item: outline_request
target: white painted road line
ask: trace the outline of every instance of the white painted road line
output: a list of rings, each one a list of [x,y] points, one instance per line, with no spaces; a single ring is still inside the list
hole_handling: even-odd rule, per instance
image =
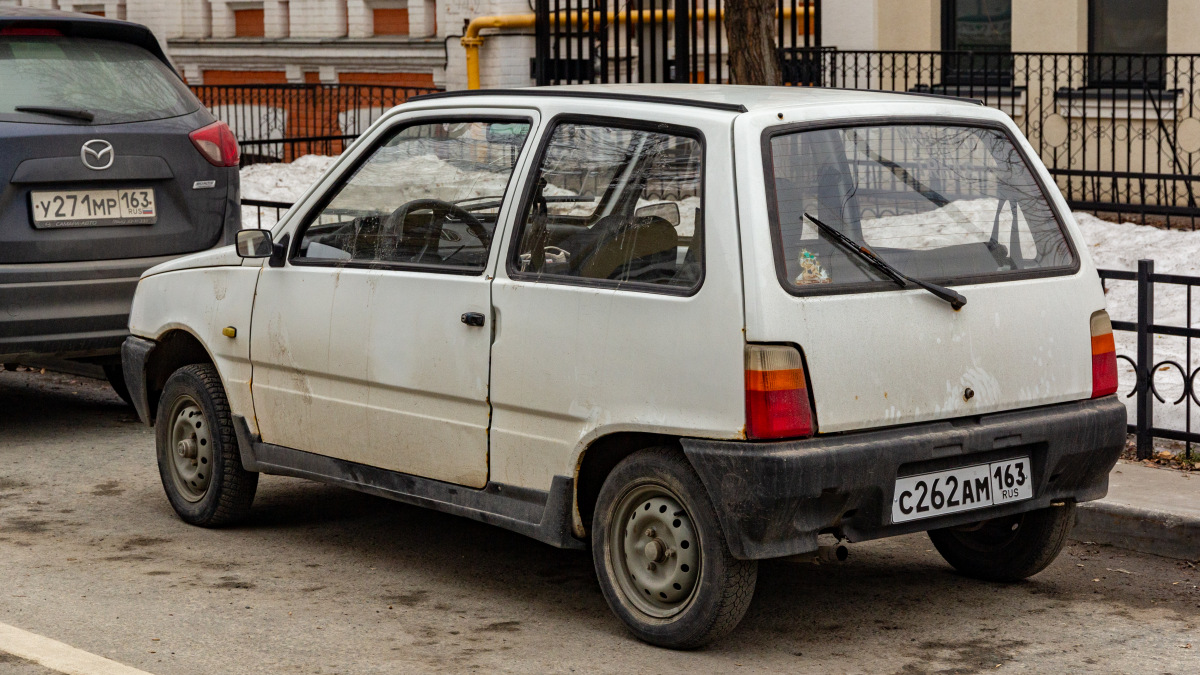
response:
[[[66,675],[151,675],[145,672],[75,648],[57,641],[4,624],[0,622],[0,650]]]

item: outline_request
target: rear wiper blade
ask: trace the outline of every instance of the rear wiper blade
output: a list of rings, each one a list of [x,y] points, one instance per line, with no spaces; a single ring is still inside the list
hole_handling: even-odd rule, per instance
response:
[[[14,110],[20,112],[25,112],[52,115],[72,118],[90,122],[94,120],[95,116],[91,111],[80,109],[52,106],[15,106]]]
[[[864,245],[859,244],[842,233],[805,212],[803,215],[816,225],[823,233],[882,272],[901,287],[906,287],[908,281],[926,290],[937,297],[949,303],[954,310],[959,310],[967,303],[967,299],[962,295],[951,289],[910,277],[885,261]]]

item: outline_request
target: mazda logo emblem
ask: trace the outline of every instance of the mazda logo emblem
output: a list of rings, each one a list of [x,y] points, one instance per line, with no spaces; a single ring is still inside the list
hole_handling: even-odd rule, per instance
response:
[[[87,141],[82,147],[81,152],[81,159],[84,165],[90,169],[95,170],[105,170],[112,166],[115,158],[115,154],[112,146],[109,142],[99,139]]]

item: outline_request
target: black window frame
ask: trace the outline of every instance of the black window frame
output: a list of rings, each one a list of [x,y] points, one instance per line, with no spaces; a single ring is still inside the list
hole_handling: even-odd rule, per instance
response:
[[[1085,75],[1085,90],[1104,89],[1137,90],[1160,92],[1166,90],[1167,74],[1167,48],[1165,44],[1162,54],[1148,53],[1137,53],[1121,54],[1109,52],[1098,53],[1095,47],[1097,27],[1096,0],[1087,0],[1087,57]],[[1153,79],[1146,78],[1136,79],[1129,77],[1121,80],[1115,76],[1116,67],[1120,60],[1126,60],[1127,67],[1131,72],[1135,62],[1140,60],[1145,73],[1157,68],[1157,77]],[[1106,70],[1103,64],[1104,59],[1111,59],[1111,66],[1107,69],[1114,72],[1114,76],[1106,79],[1101,76]],[[1168,12],[1163,21],[1169,21],[1169,2],[1164,0],[1164,9]]]
[[[403,262],[304,258],[299,255],[304,236],[316,219],[360,168],[376,154],[380,148],[404,130],[416,126],[443,123],[528,123],[530,128],[523,141],[501,199],[495,232],[501,229],[500,215],[509,200],[509,194],[523,157],[528,152],[530,140],[537,132],[537,121],[530,115],[497,113],[482,115],[456,114],[406,118],[389,127],[372,142],[370,148],[358,157],[305,213],[298,226],[292,232],[286,263],[300,267],[323,267],[425,272],[466,276],[483,276],[488,268],[487,262],[479,268]],[[488,260],[498,243],[494,235],[489,243]]]
[[[809,131],[864,127],[919,125],[941,125],[994,130],[1003,133],[1013,145],[1045,198],[1071,253],[1073,265],[946,278],[930,277],[921,280],[949,287],[1016,281],[1038,278],[1076,275],[1082,266],[1079,253],[1062,212],[1054,200],[1050,188],[1013,132],[1002,123],[943,116],[884,116],[847,118],[842,120],[826,120],[777,125],[764,129],[760,142],[763,163],[765,194],[776,275],[781,287],[791,295],[798,297],[825,296],[911,290],[916,287],[901,288],[889,279],[843,284],[810,284],[798,287],[790,281],[784,257],[771,141],[777,136]]]
[[[959,0],[941,0],[941,89],[948,93],[972,96],[978,91],[982,96],[992,89],[1002,93],[1009,93],[1015,80],[1015,60],[1011,46],[1011,25],[1008,51],[997,51],[973,52],[960,49],[957,39],[957,7]],[[954,65],[961,66],[965,60],[967,65],[965,69]],[[977,68],[975,63],[982,63],[982,68]]]
[[[704,285],[707,267],[706,262],[707,250],[705,232],[706,212],[707,146],[704,133],[696,127],[609,116],[565,112],[554,115],[546,122],[535,154],[525,177],[526,181],[508,244],[505,266],[507,275],[511,280],[628,291],[686,297],[694,296]],[[581,124],[680,136],[694,139],[700,144],[700,219],[694,224],[693,247],[698,238],[700,243],[698,259],[700,270],[697,280],[691,287],[676,287],[645,282],[608,280],[565,275],[522,272],[517,264],[520,253],[520,239],[524,229],[525,217],[536,187],[538,175],[555,132],[562,124]]]

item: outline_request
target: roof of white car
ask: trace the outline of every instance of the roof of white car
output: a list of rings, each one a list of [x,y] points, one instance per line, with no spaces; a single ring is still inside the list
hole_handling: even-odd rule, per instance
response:
[[[608,84],[604,85],[569,85],[507,89],[464,90],[434,94],[423,98],[486,96],[527,96],[605,98],[699,106],[737,112],[798,106],[844,104],[870,104],[909,101],[915,96],[931,97],[942,103],[958,103],[964,105],[979,105],[978,101],[954,97],[915,93],[870,91],[815,87],[793,87],[693,84]]]

